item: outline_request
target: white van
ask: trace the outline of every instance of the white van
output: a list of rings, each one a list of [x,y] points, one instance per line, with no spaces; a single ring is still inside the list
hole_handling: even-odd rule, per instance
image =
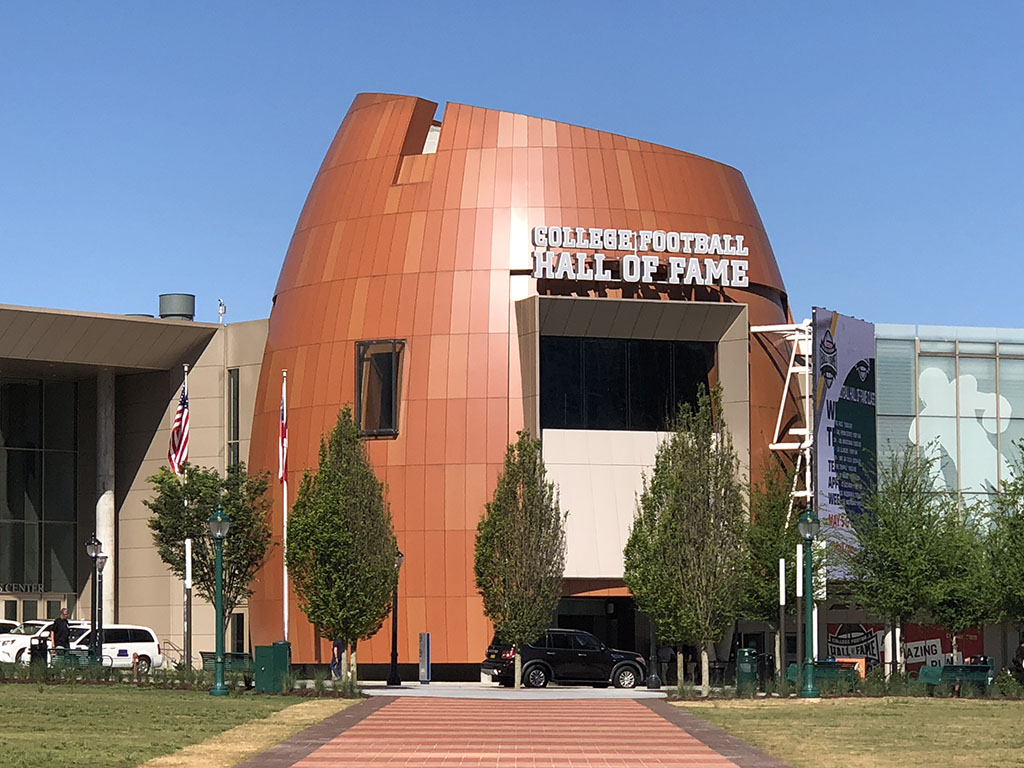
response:
[[[115,624],[103,626],[103,635],[102,656],[104,665],[119,668],[131,668],[136,654],[139,674],[147,674],[151,669],[162,667],[163,658],[160,646],[154,632],[146,627],[133,625]],[[89,650],[91,632],[86,632],[72,643],[72,648]]]

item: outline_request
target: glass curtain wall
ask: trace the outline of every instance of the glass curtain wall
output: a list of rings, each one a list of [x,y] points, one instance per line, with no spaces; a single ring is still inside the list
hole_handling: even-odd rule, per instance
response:
[[[911,442],[921,447],[922,451],[936,459],[942,483],[949,489],[959,491],[968,502],[987,498],[1013,470],[1021,452],[1016,444],[1024,437],[1024,331],[999,329],[880,325],[876,327],[878,452],[881,460]]]
[[[0,549],[0,582],[32,588],[51,593],[73,593],[76,555],[77,445],[76,383],[72,382],[0,378]]]

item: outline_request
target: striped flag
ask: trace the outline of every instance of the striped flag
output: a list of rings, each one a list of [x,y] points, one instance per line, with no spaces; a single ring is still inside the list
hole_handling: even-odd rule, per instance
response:
[[[286,406],[286,379],[282,378],[282,391],[280,413],[279,452],[279,469],[278,476],[279,482],[285,483],[287,468],[288,436]]]
[[[179,476],[183,474],[182,465],[188,461],[189,441],[189,410],[187,390],[187,373],[186,375],[174,419],[170,440],[168,459],[172,471]]]

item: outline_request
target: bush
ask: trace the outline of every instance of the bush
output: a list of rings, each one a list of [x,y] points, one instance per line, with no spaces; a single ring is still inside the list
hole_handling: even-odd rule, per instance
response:
[[[1008,670],[1003,670],[995,679],[989,691],[991,697],[1011,698],[1018,699],[1024,697],[1024,688]]]
[[[861,686],[861,692],[866,696],[883,696],[887,691],[887,682],[885,678],[885,672],[883,667],[879,665],[870,670],[866,675]]]

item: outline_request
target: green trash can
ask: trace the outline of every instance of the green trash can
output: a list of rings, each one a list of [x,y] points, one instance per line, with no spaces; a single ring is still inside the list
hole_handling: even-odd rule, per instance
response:
[[[752,692],[756,689],[757,681],[757,654],[754,649],[746,648],[737,649],[736,674],[737,690]]]
[[[259,646],[255,647],[254,664],[254,688],[257,693],[284,693],[284,678],[290,671],[291,658],[290,653],[290,643],[286,641],[278,641],[269,646]]]

